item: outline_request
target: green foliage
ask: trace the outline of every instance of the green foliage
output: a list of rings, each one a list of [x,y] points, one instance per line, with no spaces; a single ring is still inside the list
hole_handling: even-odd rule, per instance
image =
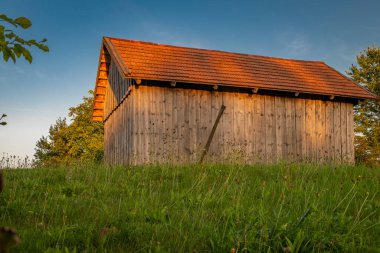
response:
[[[77,106],[69,108],[69,115],[72,119],[71,124],[67,124],[66,119],[59,118],[54,125],[50,127],[48,136],[42,136],[36,144],[35,153],[36,162],[40,166],[60,165],[65,164],[71,164],[78,161],[81,162],[99,162],[103,156],[103,124],[100,122],[95,122],[92,120],[93,98],[93,91],[89,92],[90,97],[83,97],[83,102]]]
[[[8,116],[6,114],[2,114],[0,117],[0,125],[4,126],[7,125],[7,122],[3,121],[4,118]]]
[[[135,167],[75,166],[56,168],[43,168],[23,170],[5,170],[7,186],[0,197],[0,226],[5,223],[18,229],[22,242],[13,252],[234,252],[285,252],[377,252],[380,247],[380,192],[379,185],[380,171],[365,167],[300,165],[245,166],[231,165],[185,165],[181,166],[147,166]]]
[[[15,64],[17,58],[20,58],[22,55],[30,64],[33,59],[31,53],[27,47],[36,47],[45,52],[49,51],[48,47],[45,43],[48,39],[43,39],[38,42],[35,39],[27,40],[15,34],[15,32],[8,27],[12,27],[26,29],[31,28],[32,24],[30,20],[24,17],[20,17],[15,19],[10,18],[4,14],[0,14],[0,21],[1,21],[9,26],[0,25],[0,50],[3,54],[3,58],[6,62],[11,58]]]
[[[373,100],[366,100],[361,102],[354,108],[355,116],[355,130],[356,134],[355,139],[355,144],[356,160],[359,162],[363,162],[373,164],[380,164],[380,102]],[[380,96],[380,47],[371,46],[362,52],[357,57],[357,66],[352,65],[347,73],[351,76],[351,78],[365,88],[377,95]]]

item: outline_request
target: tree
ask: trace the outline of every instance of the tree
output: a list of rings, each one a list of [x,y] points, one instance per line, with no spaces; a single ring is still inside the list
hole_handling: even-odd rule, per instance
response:
[[[375,100],[366,100],[361,102],[356,106],[354,107],[355,131],[355,157],[358,162],[361,162],[375,164],[380,164],[380,102]],[[359,54],[356,58],[358,66],[352,65],[347,73],[355,81],[363,87],[380,97],[380,48],[375,46],[371,46]]]
[[[16,58],[20,58],[21,54],[29,63],[32,63],[33,58],[28,48],[32,47],[36,47],[45,52],[49,51],[48,45],[44,44],[48,41],[45,38],[38,42],[34,39],[26,40],[19,36],[11,29],[9,27],[19,28],[26,29],[31,28],[32,24],[30,20],[24,17],[19,17],[15,19],[10,18],[4,14],[0,14],[0,21],[7,25],[7,26],[0,24],[0,52],[2,52],[4,61],[9,61],[7,60],[12,59],[15,64]]]
[[[89,91],[90,97],[83,97],[83,102],[77,106],[69,108],[69,115],[72,119],[71,124],[67,124],[66,119],[59,118],[49,129],[49,134],[47,137],[43,136],[37,142],[35,150],[35,157],[37,162],[37,166],[54,166],[64,164],[70,164],[77,161],[84,162],[99,162],[103,157],[103,123],[92,121],[93,99],[93,92]]]

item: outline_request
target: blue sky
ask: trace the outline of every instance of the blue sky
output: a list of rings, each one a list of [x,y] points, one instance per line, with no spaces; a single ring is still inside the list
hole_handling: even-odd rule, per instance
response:
[[[41,39],[47,37],[51,53],[42,53],[37,50],[32,50],[34,60],[31,65],[21,58],[16,64],[0,62],[0,113],[8,113],[8,126],[0,128],[0,156],[4,153],[23,156],[34,154],[35,143],[42,135],[46,135],[50,126],[57,118],[66,116],[69,107],[79,104],[89,89],[94,88],[100,45],[102,36],[110,36],[176,45],[214,49],[286,58],[321,60],[343,73],[355,60],[355,55],[370,45],[380,45],[380,0],[336,1],[330,0],[308,1],[304,0],[220,1],[150,1],[138,0],[134,1],[58,0],[0,0],[0,10],[11,17],[26,16],[33,22],[33,26],[21,34],[28,38]]]

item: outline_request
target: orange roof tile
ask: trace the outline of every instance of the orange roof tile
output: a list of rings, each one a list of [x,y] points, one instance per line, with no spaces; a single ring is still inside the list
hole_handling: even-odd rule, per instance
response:
[[[371,93],[337,71],[320,61],[309,61],[277,58],[245,54],[175,46],[114,38],[104,37],[103,42],[112,57],[118,64],[126,78],[135,78],[149,80],[172,81],[189,83],[234,86],[260,89],[340,96],[361,99],[379,99],[376,95]]]

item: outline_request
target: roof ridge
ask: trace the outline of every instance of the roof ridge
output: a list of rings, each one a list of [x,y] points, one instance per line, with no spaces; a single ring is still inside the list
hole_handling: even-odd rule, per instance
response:
[[[144,44],[160,46],[164,46],[166,47],[188,49],[205,51],[210,52],[223,53],[236,55],[240,55],[258,57],[268,59],[273,59],[287,61],[301,62],[318,63],[322,63],[326,65],[327,65],[324,61],[308,60],[297,59],[293,59],[277,57],[267,56],[252,54],[236,52],[219,50],[191,47],[183,46],[179,46],[167,44],[163,44],[151,42],[137,40],[127,39],[112,37],[104,36],[104,38],[110,39],[112,40],[125,41]]]

